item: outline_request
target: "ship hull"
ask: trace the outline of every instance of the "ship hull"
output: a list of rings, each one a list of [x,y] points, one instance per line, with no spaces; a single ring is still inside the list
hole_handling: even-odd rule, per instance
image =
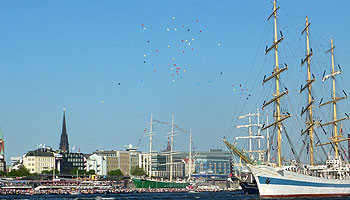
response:
[[[256,183],[242,182],[240,182],[240,185],[244,193],[249,194],[259,194],[259,192],[258,187]]]
[[[188,183],[170,182],[162,181],[150,180],[144,179],[140,179],[134,178],[136,179],[133,179],[134,184],[136,188],[185,188],[190,185]]]
[[[328,179],[319,177],[315,177],[297,173],[293,172],[287,170],[263,165],[261,166],[256,166],[248,165],[257,183],[259,191],[261,197],[313,197],[322,196],[326,197],[341,196],[350,196],[350,180],[344,180]]]

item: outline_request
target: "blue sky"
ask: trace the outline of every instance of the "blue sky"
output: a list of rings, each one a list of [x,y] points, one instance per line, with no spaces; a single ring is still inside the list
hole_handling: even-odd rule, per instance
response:
[[[176,124],[184,129],[193,129],[194,144],[199,151],[215,147],[224,147],[221,141],[221,137],[234,135],[235,119],[239,114],[255,110],[256,105],[262,105],[253,89],[261,86],[262,75],[271,73],[272,65],[261,67],[265,61],[264,50],[272,41],[272,25],[265,20],[271,13],[272,5],[271,1],[139,1],[130,1],[2,1],[0,9],[0,110],[0,123],[4,133],[6,157],[17,156],[35,148],[37,144],[46,144],[58,149],[62,123],[62,110],[64,106],[67,110],[67,124],[70,147],[80,148],[82,152],[91,152],[97,149],[121,149],[129,143],[136,145],[143,134],[152,112],[156,119],[169,122],[174,112]],[[350,78],[350,72],[345,65],[350,62],[348,55],[349,49],[349,2],[345,0],[333,1],[280,1],[279,24],[285,35],[295,39],[285,43],[293,50],[304,47],[304,39],[299,46],[293,46],[301,37],[299,32],[303,29],[305,15],[309,16],[314,32],[314,43],[319,42],[321,47],[327,48],[329,38],[334,36],[337,47],[337,61],[344,65],[343,80]],[[156,124],[154,129],[157,133],[155,148],[160,150],[166,147],[165,133],[171,130],[167,126]],[[175,146],[177,150],[188,150],[188,135],[179,132]],[[299,64],[303,52],[295,50],[289,65]],[[147,141],[144,137],[139,146],[142,151],[147,149]],[[297,65],[290,76],[298,75],[300,65]],[[250,99],[242,110],[243,101],[249,94]],[[326,61],[329,57],[322,55]]]

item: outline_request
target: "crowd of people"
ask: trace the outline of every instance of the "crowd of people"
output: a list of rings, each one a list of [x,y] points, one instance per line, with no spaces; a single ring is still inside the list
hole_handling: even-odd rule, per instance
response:
[[[84,182],[70,181],[23,181],[19,182],[3,182],[0,189],[0,195],[73,195],[96,194],[111,194],[134,193],[147,193],[176,192],[186,192],[193,191],[200,192],[209,191],[216,192],[220,190],[199,189],[195,190],[191,188],[140,188],[128,187],[126,183],[121,181],[88,181]]]

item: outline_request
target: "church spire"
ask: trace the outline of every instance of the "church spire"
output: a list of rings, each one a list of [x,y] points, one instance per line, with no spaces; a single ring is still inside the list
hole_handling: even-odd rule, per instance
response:
[[[61,137],[60,141],[59,148],[61,152],[69,152],[69,148],[68,137],[66,129],[65,111],[65,107],[63,110],[63,121]]]

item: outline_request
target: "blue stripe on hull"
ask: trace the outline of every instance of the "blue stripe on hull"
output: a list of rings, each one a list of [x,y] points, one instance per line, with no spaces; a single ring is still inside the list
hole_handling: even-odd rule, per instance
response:
[[[299,181],[286,179],[272,178],[260,176],[258,176],[260,184],[266,184],[281,185],[285,185],[300,186],[319,187],[330,187],[341,188],[345,188],[350,187],[350,184],[343,184],[325,183],[319,183],[303,181]]]

